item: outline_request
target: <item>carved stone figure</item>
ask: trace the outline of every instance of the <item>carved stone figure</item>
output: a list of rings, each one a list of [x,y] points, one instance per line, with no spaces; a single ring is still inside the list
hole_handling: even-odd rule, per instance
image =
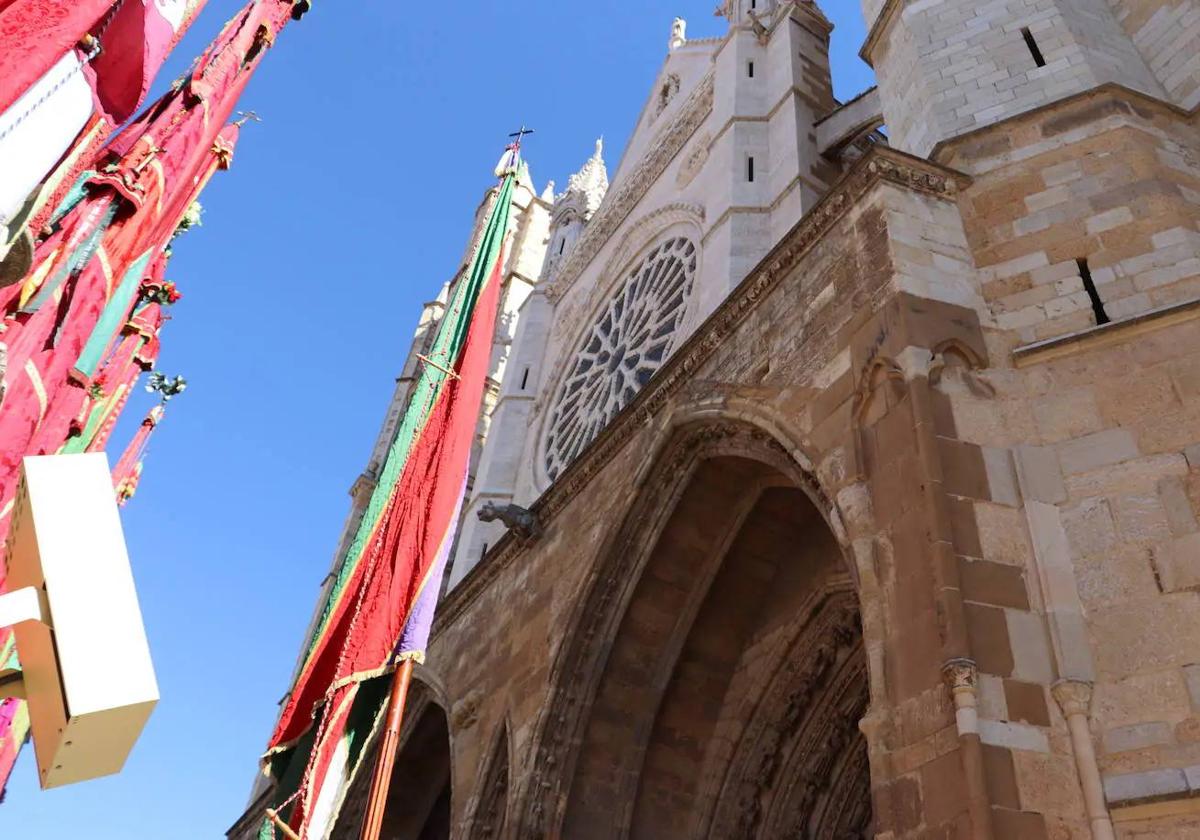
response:
[[[520,538],[525,539],[535,539],[541,536],[542,531],[541,526],[536,515],[527,509],[514,504],[500,506],[488,501],[479,511],[478,516],[479,520],[486,523],[499,521]]]
[[[673,50],[681,46],[686,43],[686,22],[683,18],[676,17],[672,24],[671,35],[669,43],[669,48]]]

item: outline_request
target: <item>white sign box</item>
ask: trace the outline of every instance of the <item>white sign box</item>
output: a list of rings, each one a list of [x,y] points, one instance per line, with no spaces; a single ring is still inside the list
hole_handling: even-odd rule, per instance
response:
[[[21,663],[41,786],[48,789],[120,772],[159,697],[158,689],[105,454],[26,457],[14,510],[8,550],[8,592],[28,586],[44,587],[50,614],[49,625],[30,620],[14,626]]]

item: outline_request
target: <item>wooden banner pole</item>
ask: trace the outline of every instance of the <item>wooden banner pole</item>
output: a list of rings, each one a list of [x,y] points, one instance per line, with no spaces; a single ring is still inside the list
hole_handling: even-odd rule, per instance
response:
[[[375,768],[364,820],[360,836],[361,840],[379,840],[394,766],[398,749],[406,702],[414,666],[413,660],[405,660],[396,671],[393,678],[386,723]]]

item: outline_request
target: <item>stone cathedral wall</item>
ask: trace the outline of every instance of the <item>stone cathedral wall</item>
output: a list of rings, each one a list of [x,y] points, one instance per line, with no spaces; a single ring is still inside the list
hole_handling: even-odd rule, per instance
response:
[[[501,723],[510,727],[514,760],[508,818],[519,821],[545,785],[566,794],[538,753],[553,728],[563,652],[571,643],[588,587],[663,443],[681,425],[698,422],[746,423],[770,431],[814,477],[858,584],[873,703],[863,724],[870,750],[877,827],[883,836],[916,837],[939,827],[961,837],[972,820],[988,819],[996,837],[1087,837],[1088,814],[1065,710],[1080,690],[1104,791],[1121,836],[1183,836],[1196,819],[1184,813],[1199,768],[1200,556],[1196,544],[1200,506],[1200,321],[1184,290],[1157,301],[1132,278],[1126,298],[1147,293],[1145,311],[1104,328],[1046,318],[1031,326],[1003,323],[992,269],[1008,245],[984,232],[1007,229],[1051,179],[1076,171],[1044,149],[970,177],[888,152],[871,156],[794,230],[700,330],[633,406],[534,507],[546,520],[546,535],[533,544],[504,543],[449,597],[432,652],[431,679],[445,695],[457,767],[480,768]],[[1164,185],[1188,174],[1165,165],[1191,130],[1178,114],[1158,121],[1122,106],[1068,103],[1056,118],[1090,125],[1078,138],[1083,162],[1103,161],[1117,179],[1145,171],[1150,187],[1133,186],[1127,196],[1176,211],[1157,214],[1159,232],[1140,224],[1150,212],[1135,204],[1116,264],[1143,255],[1159,233],[1196,227],[1196,214]],[[952,159],[965,169],[1006,142],[1029,148],[1038,144],[1018,126],[963,142]],[[953,706],[963,684],[974,694],[979,718],[974,731],[959,731]],[[471,826],[475,781],[456,778],[456,824]],[[1133,119],[1164,145],[1120,140]],[[945,682],[959,658],[973,663],[965,682]],[[1071,207],[1087,220],[1112,209],[1082,202]],[[1186,263],[1187,254],[1171,250],[1158,259],[1168,266]],[[1051,333],[1059,343],[1029,344]]]

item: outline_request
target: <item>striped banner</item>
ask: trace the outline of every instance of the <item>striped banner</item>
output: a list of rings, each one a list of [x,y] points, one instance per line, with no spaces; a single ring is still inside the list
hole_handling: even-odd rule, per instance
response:
[[[336,813],[338,792],[355,768],[351,749],[377,714],[382,693],[359,691],[363,684],[392,672],[401,657],[423,658],[441,575],[453,541],[488,371],[502,282],[503,253],[516,177],[516,165],[505,171],[479,248],[466,275],[456,285],[361,523],[340,568],[266,755],[276,775],[296,780],[282,801],[289,824],[303,837],[321,838]],[[376,699],[371,703],[359,702],[366,694]],[[299,759],[305,767],[301,774],[294,765]]]

